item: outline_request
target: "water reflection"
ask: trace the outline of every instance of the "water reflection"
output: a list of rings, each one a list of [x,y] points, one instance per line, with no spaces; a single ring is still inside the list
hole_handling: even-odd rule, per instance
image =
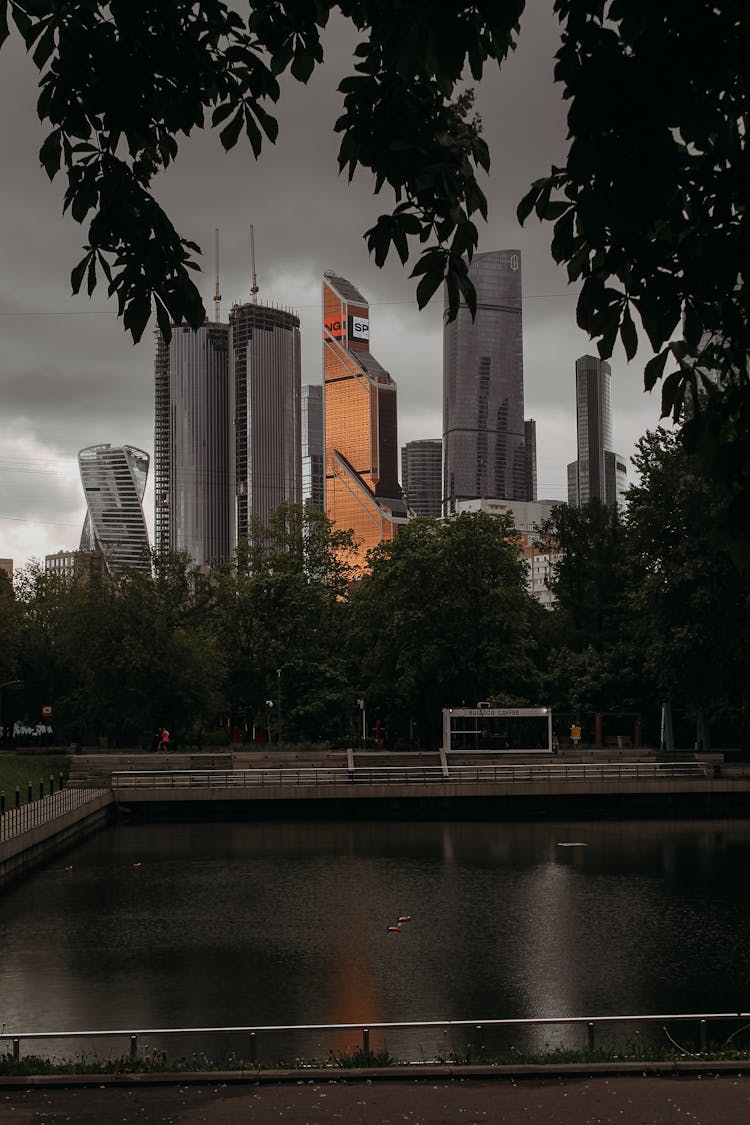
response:
[[[750,856],[750,821],[666,822],[584,823],[267,823],[121,825],[97,835],[5,892],[0,905],[0,994],[6,1030],[353,1022],[450,1018],[469,1019],[671,1011],[736,1011],[750,1008],[749,905],[744,882]],[[428,1034],[420,1048],[431,1056],[446,1049],[438,1032]],[[402,913],[414,919],[396,935],[386,929]],[[551,1041],[545,1030],[530,1038],[536,1043]],[[308,1049],[326,1052],[320,1036]]]

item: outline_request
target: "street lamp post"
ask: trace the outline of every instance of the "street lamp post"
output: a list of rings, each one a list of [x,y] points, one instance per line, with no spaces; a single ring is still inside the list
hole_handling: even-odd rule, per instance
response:
[[[277,693],[278,697],[278,715],[277,724],[278,744],[281,745],[282,739],[282,670],[280,666],[277,670],[278,689]]]
[[[15,679],[0,684],[0,743],[4,742],[5,728],[2,712],[2,689],[6,687],[20,685],[22,681]]]
[[[361,749],[364,750],[366,742],[366,707],[364,698],[359,697],[357,702],[361,712]]]

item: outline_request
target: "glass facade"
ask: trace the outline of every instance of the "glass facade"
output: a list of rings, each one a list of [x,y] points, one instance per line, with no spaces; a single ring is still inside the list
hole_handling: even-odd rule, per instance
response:
[[[323,405],[323,388],[321,384],[309,384],[302,387],[301,423],[302,443],[302,502],[305,508],[325,511],[325,451]]]
[[[611,506],[622,506],[627,483],[627,471],[624,457],[612,453],[613,431],[611,397],[611,369],[607,362],[592,356],[582,356],[576,362],[577,460],[568,465],[568,501],[571,506],[582,506],[594,499]]]
[[[367,551],[382,541],[391,539],[406,516],[406,507],[398,480],[397,405],[395,382],[369,351],[369,308],[365,299],[349,281],[327,272],[323,279],[323,330],[326,510],[335,527],[353,530],[357,546],[353,562],[356,570],[365,570]]]
[[[157,332],[155,371],[155,531],[157,552],[177,551],[187,553],[196,565],[210,565],[228,557],[231,550],[231,464],[228,348],[230,331],[226,324],[208,323],[196,330],[180,325],[173,325],[170,344]]]
[[[521,258],[517,249],[474,255],[469,272],[477,293],[477,312],[474,321],[466,305],[462,303],[456,319],[444,327],[443,514],[453,513],[459,500],[486,498],[535,499],[536,474],[535,423],[524,420]]]
[[[402,485],[409,512],[417,516],[439,517],[441,513],[442,483],[442,440],[438,439],[415,440],[404,445],[401,452]]]
[[[301,363],[299,317],[289,311],[253,303],[234,305],[230,314],[230,409],[234,422],[235,443],[234,458],[235,534],[238,541],[247,538],[252,518],[257,517],[267,524],[271,513],[283,502],[300,503],[302,490],[301,447]]]
[[[149,543],[142,505],[149,465],[149,454],[130,446],[114,447],[106,443],[80,450],[78,457],[79,467],[87,508],[80,546],[81,551],[102,551],[108,571],[113,572],[128,568],[150,573]]]

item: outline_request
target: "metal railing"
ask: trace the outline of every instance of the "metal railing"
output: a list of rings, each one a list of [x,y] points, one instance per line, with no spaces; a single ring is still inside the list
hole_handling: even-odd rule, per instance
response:
[[[741,1032],[750,1029],[750,1012],[723,1013],[688,1013],[590,1016],[527,1017],[502,1019],[442,1020],[274,1025],[216,1026],[209,1027],[20,1032],[4,1031],[0,1036],[0,1049],[6,1044],[15,1061],[20,1061],[22,1044],[57,1043],[64,1041],[88,1041],[94,1044],[122,1039],[132,1062],[139,1058],[139,1041],[148,1038],[150,1047],[155,1047],[154,1040],[200,1038],[205,1046],[207,1039],[220,1036],[242,1036],[244,1051],[238,1061],[253,1067],[260,1065],[260,1046],[269,1059],[272,1038],[326,1033],[340,1038],[341,1033],[355,1033],[359,1039],[352,1051],[369,1057],[371,1050],[371,1033],[410,1033],[433,1030],[441,1032],[445,1044],[450,1033],[460,1032],[463,1037],[460,1052],[449,1050],[440,1062],[480,1060],[485,1051],[490,1032],[561,1028],[583,1030],[579,1046],[590,1053],[597,1051],[597,1034],[604,1028],[620,1025],[630,1028],[639,1025],[660,1027],[669,1042],[687,1055],[704,1056],[709,1048],[709,1026],[713,1024],[738,1025],[730,1035],[724,1037],[723,1048]],[[696,1051],[683,1048],[670,1035],[668,1025],[693,1025]],[[428,1061],[421,1050],[416,1058],[400,1060],[405,1062]]]
[[[53,821],[61,816],[86,804],[94,798],[110,793],[108,788],[86,788],[74,789],[64,788],[55,793],[30,802],[19,807],[6,810],[0,817],[0,842],[5,842],[33,829]]]
[[[276,768],[225,770],[181,770],[115,771],[112,775],[113,790],[140,788],[152,789],[203,788],[219,789],[290,786],[326,786],[354,783],[372,785],[426,785],[452,783],[465,784],[478,783],[515,784],[540,782],[567,783],[645,780],[658,781],[701,778],[707,776],[704,764],[694,761],[678,763],[633,762],[592,764],[578,763],[565,764],[483,765],[449,766],[447,773],[438,766],[364,768],[320,767]]]

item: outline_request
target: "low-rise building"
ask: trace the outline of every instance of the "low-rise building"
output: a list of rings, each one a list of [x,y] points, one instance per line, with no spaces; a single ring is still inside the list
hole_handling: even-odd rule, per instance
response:
[[[477,499],[456,501],[456,514],[463,512],[484,512],[491,515],[510,515],[513,520],[517,539],[527,565],[527,585],[530,593],[547,609],[554,604],[554,596],[549,586],[555,564],[560,557],[560,552],[555,550],[555,545],[540,536],[539,527],[552,516],[552,509],[560,505],[560,501],[548,500],[518,501],[506,499]]]

